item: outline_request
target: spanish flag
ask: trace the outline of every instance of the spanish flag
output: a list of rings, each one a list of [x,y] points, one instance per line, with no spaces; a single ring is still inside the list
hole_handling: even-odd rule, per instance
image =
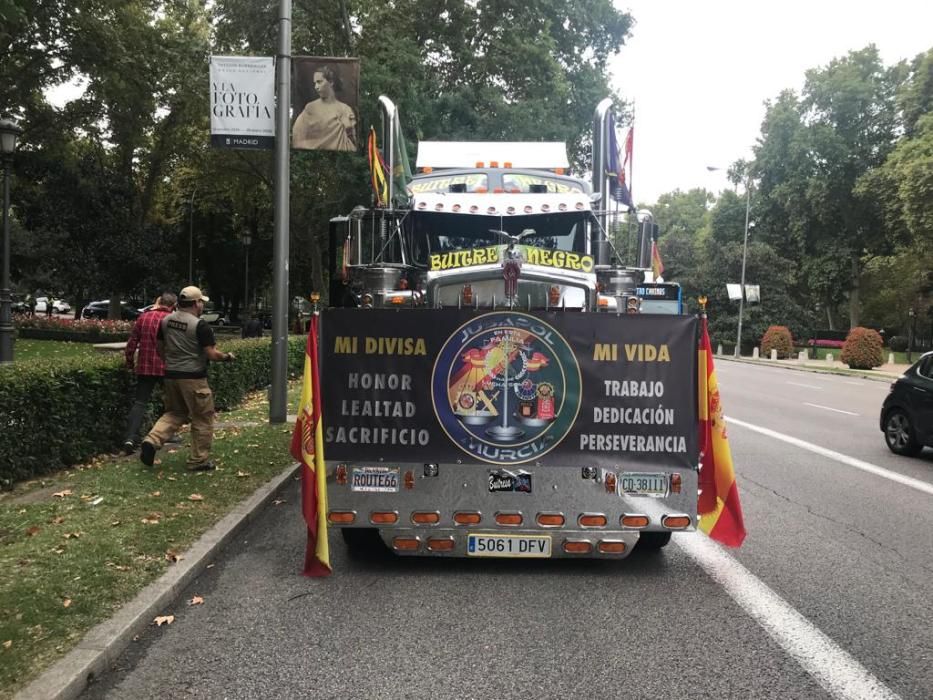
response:
[[[651,265],[655,282],[664,273],[664,267],[656,240],[652,240],[651,257]]]
[[[373,191],[375,195],[377,206],[385,206],[388,202],[388,181],[386,175],[386,165],[377,144],[375,130],[371,126],[367,147],[368,157]]]
[[[321,420],[320,378],[318,360],[319,314],[312,315],[310,331],[307,339],[300,407],[291,445],[291,455],[302,464],[301,477],[302,509],[308,532],[307,546],[303,573],[308,576],[325,576],[331,573],[328,544],[327,521],[326,477],[323,450],[323,430]]]
[[[746,535],[735,475],[723,417],[706,317],[705,312],[702,317],[702,336],[699,351],[699,406],[700,428],[699,442],[702,466],[699,479],[700,492],[698,507],[700,518],[699,528],[715,540],[730,547],[740,547]]]

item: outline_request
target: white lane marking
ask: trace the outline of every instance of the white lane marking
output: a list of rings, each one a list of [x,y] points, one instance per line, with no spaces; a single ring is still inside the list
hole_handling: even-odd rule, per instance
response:
[[[697,535],[678,536],[674,541],[750,616],[808,673],[834,698],[849,700],[898,699],[897,695],[766,585],[706,536]]]
[[[928,494],[933,495],[933,484],[932,484],[887,470],[872,464],[814,444],[759,426],[755,425],[730,417],[725,417],[728,422],[813,452],[847,465],[898,483]]]
[[[816,385],[801,383],[793,382],[785,382],[788,384],[801,387],[813,389],[822,390],[824,387]]]
[[[864,386],[864,382],[844,381],[843,383],[848,385],[859,386]],[[892,379],[892,383],[894,381],[893,377]]]
[[[825,406],[814,404],[813,403],[803,402],[805,405],[821,409],[854,416],[858,416],[859,414],[852,412],[848,411]]]

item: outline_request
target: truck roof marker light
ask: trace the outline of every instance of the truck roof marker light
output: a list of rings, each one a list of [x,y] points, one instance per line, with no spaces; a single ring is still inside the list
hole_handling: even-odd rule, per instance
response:
[[[597,302],[598,306],[602,308],[608,308],[610,305],[610,298],[600,295]]]
[[[685,515],[667,515],[662,518],[662,525],[670,529],[684,529],[690,526],[691,520],[689,516]]]
[[[582,210],[585,208],[585,204],[582,202],[577,201],[579,202],[576,202],[575,207],[577,210]]]
[[[398,522],[398,513],[394,511],[374,511],[370,513],[370,522],[373,524],[394,524]]]
[[[488,192],[488,188],[484,186],[479,186],[475,188],[474,188],[473,192],[482,194]]]
[[[607,472],[604,477],[604,482],[606,491],[611,493],[615,493],[616,489],[617,481],[615,472]]]
[[[670,476],[670,489],[672,493],[681,493],[682,489],[682,475],[679,473],[672,473]]]
[[[393,305],[402,305],[406,304],[407,300],[406,296],[397,295],[389,298],[389,303]]]
[[[453,537],[443,537],[439,538],[431,538],[427,540],[427,550],[434,552],[449,552],[454,550],[455,546],[455,541]]]
[[[407,470],[404,475],[404,483],[406,490],[413,490],[415,481],[414,476],[414,470]]]
[[[452,206],[452,211],[455,212],[459,212],[461,209],[462,208],[460,204],[458,203],[453,205]]]
[[[505,192],[504,188],[500,187],[495,187],[493,190],[494,193],[503,193]]]
[[[503,163],[503,167],[507,169],[511,169],[512,167],[512,162],[508,161],[506,161]]]
[[[560,527],[564,525],[565,521],[564,515],[555,513],[538,513],[536,520],[538,525],[542,527]]]
[[[543,203],[541,206],[541,211],[544,212],[548,212],[550,211],[550,207],[547,203]]]
[[[475,525],[481,523],[481,514],[478,512],[465,511],[455,512],[453,519],[456,524],[461,525]]]
[[[626,550],[626,545],[624,541],[618,540],[600,540],[597,545],[597,548],[600,553],[607,554],[623,554]]]
[[[649,523],[649,519],[647,515],[633,514],[625,514],[620,518],[620,523],[623,527],[630,528],[641,528],[646,527]]]
[[[533,213],[533,207],[530,205],[526,205],[523,209],[524,213],[529,214]]]
[[[469,209],[470,213],[476,213],[479,211],[479,207],[476,205],[471,205]]]
[[[606,527],[608,521],[604,514],[588,513],[584,513],[579,516],[578,523],[581,527],[594,528]]]
[[[476,161],[475,166],[475,168],[484,168],[484,162],[482,161]]]
[[[509,193],[516,194],[521,193],[521,188],[519,187],[511,187],[506,190]]]
[[[567,211],[568,207],[568,206],[565,202],[561,202],[558,206],[559,211]]]
[[[495,160],[491,160],[490,163],[490,167],[493,168],[498,168],[499,166],[499,162]]]
[[[587,540],[573,540],[567,539],[562,544],[562,548],[565,553],[576,554],[587,554],[592,552],[593,547],[591,542]]]
[[[512,215],[516,213],[516,211],[515,207],[510,205],[511,206],[508,206],[506,210],[507,214],[508,214]]]
[[[500,512],[495,515],[495,520],[498,525],[509,526],[517,526],[521,525],[523,521],[523,517],[521,513],[506,513]]]
[[[444,204],[440,202],[437,202],[434,207],[435,211],[442,211],[444,208]]]
[[[497,211],[495,206],[491,206],[487,208],[487,214],[495,214]]]
[[[417,551],[420,547],[420,540],[416,537],[395,537],[393,540],[393,549],[400,551]]]
[[[429,166],[425,166],[421,168],[421,172],[427,174],[431,173],[433,172],[433,168]]]
[[[559,175],[564,175],[565,171],[563,167],[558,167],[554,169],[554,172]]]
[[[347,485],[347,465],[342,463],[337,465],[335,472],[335,480],[338,485]]]
[[[427,207],[427,203],[425,201],[421,201],[417,203],[417,208],[422,210],[426,208]]]
[[[355,522],[356,514],[354,511],[331,511],[328,515],[328,522],[336,524],[351,524]]]
[[[413,512],[411,516],[412,523],[423,525],[433,525],[439,523],[440,519],[440,513],[436,511],[430,511],[424,512],[418,511],[420,512]]]

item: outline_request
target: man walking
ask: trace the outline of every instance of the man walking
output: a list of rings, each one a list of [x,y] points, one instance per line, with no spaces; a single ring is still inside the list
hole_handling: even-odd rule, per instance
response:
[[[131,454],[134,450],[140,427],[154,387],[163,380],[165,365],[157,350],[157,335],[162,319],[173,311],[176,301],[176,294],[169,292],[164,292],[153,306],[137,318],[125,349],[125,362],[128,369],[135,369],[136,377],[136,386],[135,399],[129,414],[123,447],[124,454]],[[134,357],[138,348],[138,360]]]
[[[164,396],[165,412],[142,442],[140,460],[147,466],[153,465],[156,452],[186,422],[191,422],[191,449],[187,468],[192,471],[207,471],[216,468],[209,457],[213,438],[214,406],[213,396],[207,380],[208,361],[233,361],[235,355],[217,350],[213,330],[201,317],[205,302],[210,301],[197,286],[188,286],[180,291],[176,310],[162,319],[157,332],[158,347],[165,362]]]

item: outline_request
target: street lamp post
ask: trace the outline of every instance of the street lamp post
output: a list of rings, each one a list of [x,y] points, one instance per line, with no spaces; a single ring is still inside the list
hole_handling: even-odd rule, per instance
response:
[[[14,331],[12,322],[10,276],[10,236],[9,219],[10,197],[9,182],[10,170],[18,136],[23,132],[15,122],[5,119],[0,119],[0,158],[2,158],[4,169],[3,198],[3,252],[2,281],[0,281],[0,364],[13,363]],[[51,303],[50,297],[47,303]]]
[[[741,289],[738,321],[737,340],[734,356],[737,358],[740,357],[740,351],[742,332],[743,317],[745,294],[745,282],[747,250],[749,227],[750,201],[750,177],[746,178],[746,206],[743,249],[740,288]]]
[[[913,307],[908,308],[908,340],[906,358],[909,365],[912,361],[912,354],[914,338],[914,319],[915,315]]]
[[[244,314],[248,315],[249,307],[249,290],[248,286],[249,256],[249,250],[252,240],[251,236],[249,232],[244,232],[241,237],[242,242],[244,246],[245,256],[244,289]]]
[[[195,197],[197,190],[197,186],[194,186],[189,203],[189,260],[188,281],[190,285],[194,285],[193,270],[193,218],[194,210],[193,208]]]

